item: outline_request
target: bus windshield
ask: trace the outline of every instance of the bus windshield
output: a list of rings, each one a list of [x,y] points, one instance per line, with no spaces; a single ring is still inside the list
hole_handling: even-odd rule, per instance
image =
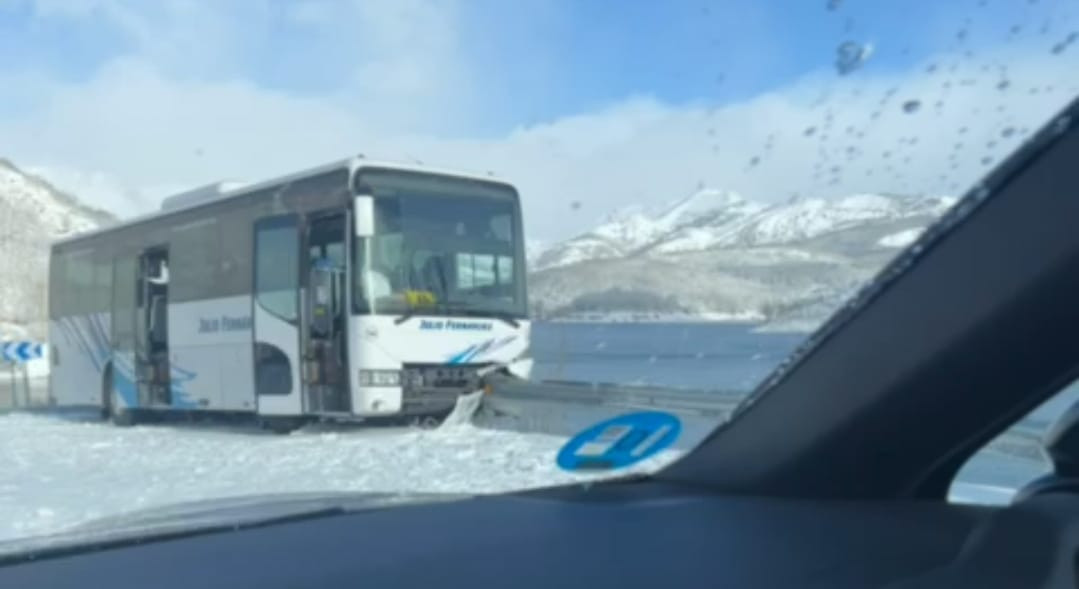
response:
[[[369,173],[363,176],[360,192],[375,196],[374,236],[355,240],[354,265],[354,308],[357,313],[492,317],[522,317],[526,315],[519,209],[515,193],[508,187],[426,177],[411,178],[403,174]]]

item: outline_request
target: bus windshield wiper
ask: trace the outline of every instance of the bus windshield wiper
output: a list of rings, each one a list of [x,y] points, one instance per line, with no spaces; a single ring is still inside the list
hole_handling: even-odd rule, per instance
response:
[[[502,321],[512,327],[516,328],[520,326],[519,321],[511,314],[503,312],[493,312],[484,314],[490,316]]]
[[[416,310],[411,308],[399,316],[394,319],[394,324],[399,325],[409,320],[416,315]]]
[[[455,306],[448,309],[454,312],[464,316],[492,318],[502,321],[514,328],[519,327],[520,323],[516,317],[509,313],[500,311],[479,309],[466,306]]]

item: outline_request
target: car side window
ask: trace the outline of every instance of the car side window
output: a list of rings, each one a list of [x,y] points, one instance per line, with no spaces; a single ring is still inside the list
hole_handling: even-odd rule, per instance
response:
[[[1064,413],[1079,402],[1079,381],[1075,381],[1015,423],[972,456],[964,465],[953,480],[949,493],[949,501],[954,503],[1009,504],[1021,492],[1033,483],[1054,472],[1053,465],[1045,449],[1046,436]]]

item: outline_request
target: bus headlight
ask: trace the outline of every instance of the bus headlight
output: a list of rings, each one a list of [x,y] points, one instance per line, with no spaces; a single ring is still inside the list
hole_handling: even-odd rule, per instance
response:
[[[360,369],[358,373],[358,385],[364,387],[398,387],[401,383],[401,374],[399,370],[376,370]]]

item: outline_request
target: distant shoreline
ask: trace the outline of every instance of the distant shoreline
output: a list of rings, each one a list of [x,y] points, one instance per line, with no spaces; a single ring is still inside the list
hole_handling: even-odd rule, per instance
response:
[[[576,317],[534,318],[537,322],[569,324],[630,324],[649,325],[670,324],[674,325],[683,324],[698,324],[739,326],[748,328],[755,333],[766,334],[807,334],[813,332],[823,322],[815,320],[779,321],[774,322],[765,320],[753,319],[714,318],[701,315],[670,315],[672,316],[640,317],[608,316]]]
[[[665,315],[630,315],[612,314],[610,315],[578,316],[549,317],[536,320],[557,323],[695,323],[745,325],[756,325],[764,323],[763,319],[751,318],[723,317],[712,317],[705,315],[675,314]]]

